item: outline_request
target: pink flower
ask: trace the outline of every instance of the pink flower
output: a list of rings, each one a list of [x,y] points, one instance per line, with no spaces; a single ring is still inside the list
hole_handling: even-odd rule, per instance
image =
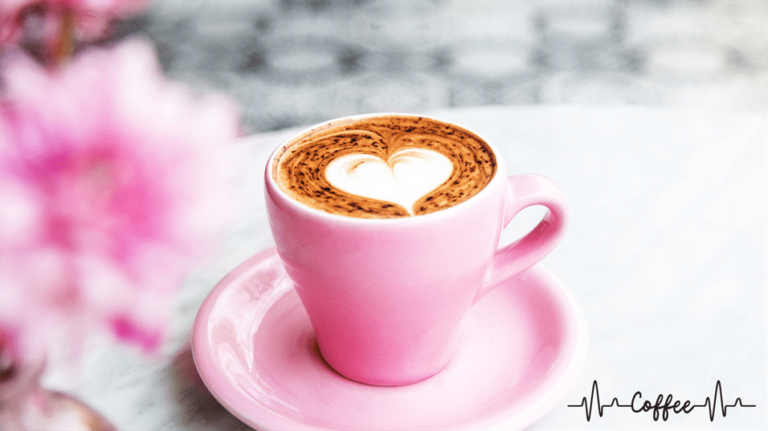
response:
[[[58,34],[65,15],[71,15],[77,38],[83,40],[92,40],[101,36],[111,20],[125,18],[140,12],[146,8],[148,0],[3,0],[0,4],[0,44],[15,43],[20,38],[28,19],[33,17],[42,18],[44,31],[48,36]]]
[[[6,93],[0,106],[0,292],[0,323],[22,328],[32,337],[45,337],[65,328],[68,337],[106,328],[120,339],[151,351],[158,347],[164,332],[170,302],[190,261],[199,251],[227,208],[219,199],[222,175],[217,169],[215,147],[237,136],[240,128],[236,107],[219,95],[198,100],[182,87],[164,81],[150,46],[144,41],[128,41],[112,50],[86,51],[66,67],[52,72],[40,68],[25,55],[11,59],[5,73]]]
[[[31,342],[35,340],[23,340],[19,329],[11,327],[0,327],[0,405],[4,405],[0,412],[0,424],[2,424],[3,408],[14,409],[18,403],[36,387],[45,366],[46,360],[44,352],[41,345]]]

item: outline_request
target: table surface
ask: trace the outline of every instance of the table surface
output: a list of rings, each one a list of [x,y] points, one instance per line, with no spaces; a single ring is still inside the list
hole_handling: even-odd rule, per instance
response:
[[[591,108],[554,106],[529,108],[475,108],[428,113],[474,129],[496,145],[511,174],[538,172],[555,180],[569,199],[574,217],[565,239],[543,263],[572,290],[583,308],[589,328],[590,344],[586,364],[577,382],[563,400],[531,429],[766,429],[766,318],[767,314],[766,253],[768,185],[766,115],[633,107]],[[293,129],[248,137],[221,147],[233,169],[232,189],[242,204],[224,242],[202,266],[191,274],[179,294],[173,313],[171,335],[159,357],[147,358],[126,347],[96,339],[89,344],[79,375],[53,365],[45,379],[46,386],[63,389],[80,396],[124,430],[217,429],[249,429],[213,401],[196,376],[188,345],[194,316],[206,295],[225,274],[246,258],[273,244],[263,200],[263,170],[271,150],[298,129]],[[723,404],[733,404],[736,398],[757,407],[732,407],[723,418],[718,398],[713,421],[705,407],[654,421],[651,412],[634,413],[630,408],[604,408],[602,416],[595,405],[588,423],[584,408],[568,407],[590,397],[595,380],[604,405],[614,398],[627,405],[639,390],[643,400],[655,401],[659,394],[700,405],[716,395],[716,384],[720,380]],[[519,215],[503,233],[501,243],[509,243],[535,225],[544,210],[531,207]]]

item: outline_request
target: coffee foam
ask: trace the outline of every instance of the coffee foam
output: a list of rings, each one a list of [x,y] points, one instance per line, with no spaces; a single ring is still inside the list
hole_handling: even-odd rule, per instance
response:
[[[497,169],[495,157],[488,144],[474,134],[456,126],[425,118],[403,115],[392,115],[339,121],[314,128],[294,139],[277,151],[272,164],[272,175],[280,189],[300,203],[329,213],[362,218],[392,218],[426,214],[448,208],[469,199],[485,187],[492,179]]]
[[[444,155],[431,150],[416,148],[400,150],[385,161],[375,156],[364,154],[346,154],[331,161],[325,169],[325,177],[331,185],[345,192],[362,197],[399,204],[411,215],[416,215],[412,212],[414,204],[423,196],[436,188],[449,178],[454,168],[453,163]]]

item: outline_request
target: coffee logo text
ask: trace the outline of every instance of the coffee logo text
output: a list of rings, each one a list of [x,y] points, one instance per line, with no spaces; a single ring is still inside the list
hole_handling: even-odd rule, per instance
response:
[[[587,422],[591,420],[594,406],[598,414],[602,418],[605,408],[611,407],[628,408],[635,413],[652,412],[653,421],[663,420],[667,421],[670,413],[679,414],[688,414],[697,408],[707,407],[710,421],[713,422],[718,411],[721,413],[722,417],[726,417],[729,408],[738,407],[757,407],[754,405],[744,404],[738,396],[732,404],[725,404],[723,397],[721,381],[717,380],[713,397],[707,397],[702,404],[693,404],[689,399],[683,402],[674,399],[672,394],[665,396],[661,393],[654,399],[645,399],[640,391],[635,392],[629,404],[621,404],[617,398],[613,398],[609,404],[601,404],[598,383],[595,379],[593,383],[590,398],[583,397],[581,404],[569,405],[567,407],[584,407]]]

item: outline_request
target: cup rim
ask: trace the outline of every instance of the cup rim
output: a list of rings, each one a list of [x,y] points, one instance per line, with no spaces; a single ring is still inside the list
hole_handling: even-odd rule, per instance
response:
[[[430,223],[438,221],[442,218],[448,218],[480,201],[492,192],[491,190],[506,178],[505,164],[499,155],[498,149],[486,138],[481,134],[470,128],[459,125],[454,122],[433,116],[409,113],[385,112],[381,113],[373,113],[359,114],[336,118],[324,121],[305,128],[293,134],[288,138],[284,140],[273,150],[268,159],[265,170],[265,182],[268,194],[275,193],[289,206],[299,211],[333,221],[349,223],[359,223],[367,225],[378,224]],[[296,201],[280,188],[272,174],[272,167],[278,151],[288,143],[321,127],[326,127],[338,122],[389,116],[396,116],[416,118],[424,118],[441,123],[447,124],[470,133],[481,139],[493,152],[496,157],[497,169],[492,179],[481,191],[464,201],[445,209],[422,215],[405,217],[385,218],[362,218],[330,213]]]

